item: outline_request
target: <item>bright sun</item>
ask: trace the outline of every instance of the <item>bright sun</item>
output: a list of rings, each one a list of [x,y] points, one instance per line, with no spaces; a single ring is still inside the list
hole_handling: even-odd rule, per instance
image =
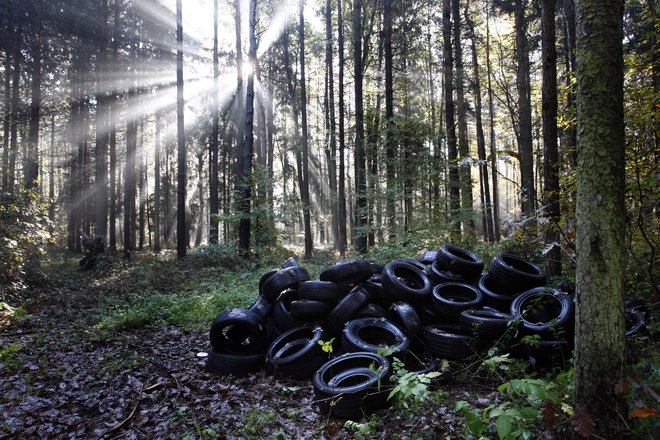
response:
[[[242,62],[242,66],[243,75],[247,75],[246,76],[251,74],[254,72],[254,68],[253,64],[249,61],[248,62],[247,60]]]

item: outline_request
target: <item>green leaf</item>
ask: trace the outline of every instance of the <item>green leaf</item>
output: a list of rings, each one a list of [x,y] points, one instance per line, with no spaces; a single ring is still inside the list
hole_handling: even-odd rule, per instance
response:
[[[512,423],[511,417],[506,415],[502,415],[497,418],[496,423],[496,428],[500,439],[504,439],[508,438],[509,434],[511,433]]]

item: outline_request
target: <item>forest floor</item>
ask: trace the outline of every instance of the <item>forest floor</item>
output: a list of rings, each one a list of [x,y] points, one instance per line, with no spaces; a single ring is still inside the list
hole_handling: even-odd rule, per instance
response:
[[[206,371],[204,358],[198,353],[208,351],[208,328],[215,313],[230,307],[246,307],[257,297],[259,276],[271,267],[237,267],[230,269],[196,266],[195,260],[175,264],[173,256],[137,255],[132,263],[126,265],[117,254],[107,257],[95,272],[78,272],[75,254],[52,254],[44,269],[44,286],[27,290],[20,295],[0,299],[18,308],[13,315],[5,314],[0,323],[0,438],[255,438],[262,439],[407,438],[462,439],[464,418],[454,412],[455,401],[464,400],[474,407],[484,407],[498,400],[496,388],[501,382],[482,382],[456,370],[433,383],[434,398],[411,409],[396,407],[379,412],[359,425],[352,426],[319,415],[313,407],[313,391],[309,381],[298,382],[258,373],[242,379],[216,377]],[[331,260],[305,264],[314,277]]]

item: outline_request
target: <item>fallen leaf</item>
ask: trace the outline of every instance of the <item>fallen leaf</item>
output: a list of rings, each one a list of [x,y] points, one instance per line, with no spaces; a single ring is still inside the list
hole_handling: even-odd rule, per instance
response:
[[[654,417],[660,415],[660,411],[656,408],[652,408],[645,406],[633,409],[630,413],[630,417],[641,418]]]

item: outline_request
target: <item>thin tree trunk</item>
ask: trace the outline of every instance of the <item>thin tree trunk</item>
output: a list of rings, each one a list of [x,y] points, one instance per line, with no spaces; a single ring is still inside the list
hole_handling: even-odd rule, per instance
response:
[[[49,212],[48,217],[51,223],[49,227],[50,232],[53,233],[55,220],[55,206],[56,202],[55,197],[55,113],[51,113],[50,130],[50,146],[49,181],[49,193],[48,197],[49,203]]]
[[[460,180],[459,173],[456,162],[458,154],[456,142],[456,132],[454,120],[453,79],[453,59],[451,41],[451,0],[443,0],[443,30],[444,64],[443,68],[444,76],[445,108],[446,134],[447,146],[448,154],[447,154],[449,173],[449,196],[450,214],[452,225],[453,235],[452,239],[459,239],[461,232],[459,216],[460,204]]]
[[[244,253],[248,254],[250,243],[250,212],[251,190],[250,179],[252,163],[254,138],[253,129],[254,105],[254,70],[248,76],[246,101],[245,136],[243,147],[241,165],[241,174],[239,178],[239,184],[241,189],[240,194],[239,209],[241,216],[239,227],[239,247]],[[256,39],[255,35],[256,17],[256,0],[250,0],[249,25],[249,39],[250,43],[249,52],[249,61],[254,66],[256,62]]]
[[[3,131],[4,135],[3,144],[2,171],[2,189],[8,191],[9,171],[10,141],[10,121],[12,119],[11,100],[11,63],[12,57],[11,52],[13,44],[13,29],[8,24],[4,45],[4,51],[5,55],[4,62],[4,112]]]
[[[97,104],[96,125],[95,178],[95,192],[96,236],[101,238],[105,243],[107,240],[107,208],[108,202],[106,173],[107,175],[106,162],[106,154],[108,143],[108,116],[104,78],[104,71],[106,68],[106,56],[108,8],[108,0],[103,0],[101,4],[101,26],[99,33],[96,73],[96,100]]]
[[[155,143],[154,147],[155,152],[154,175],[154,211],[153,215],[154,229],[154,235],[153,248],[154,252],[161,252],[161,234],[160,230],[161,222],[161,178],[160,174],[161,170],[161,117],[159,113],[156,113],[155,118]]]
[[[493,225],[493,220],[488,171],[485,144],[485,139],[482,118],[482,110],[481,87],[475,29],[474,23],[471,19],[468,12],[469,6],[469,1],[465,10],[466,21],[470,33],[473,69],[473,78],[475,101],[476,135],[479,161],[480,163],[479,168],[482,178],[483,189],[482,193],[484,206],[482,207],[485,215],[484,230],[487,239],[491,244],[495,239]]]
[[[576,213],[577,224],[576,311],[574,406],[578,417],[585,414],[593,420],[595,431],[599,438],[623,438],[626,433],[621,420],[627,413],[627,406],[620,393],[615,392],[615,385],[624,377],[626,361],[625,323],[623,309],[625,257],[624,241],[625,227],[625,144],[623,92],[623,0],[580,0],[576,8],[577,30],[576,78],[577,82],[578,183]]]
[[[301,82],[301,105],[302,127],[302,162],[303,185],[301,188],[301,196],[303,207],[303,212],[305,235],[305,258],[311,258],[313,249],[311,230],[310,207],[309,184],[309,170],[308,165],[309,161],[308,142],[307,111],[305,74],[304,17],[304,2],[300,1],[299,18],[300,22],[299,25]]]
[[[555,0],[544,0],[542,16],[542,52],[543,74],[542,101],[543,136],[544,152],[543,156],[544,200],[546,215],[552,220],[545,234],[545,240],[546,246],[552,246],[546,254],[547,270],[548,275],[561,275],[561,249],[559,245],[559,236],[558,225],[560,214],[559,195],[560,191],[559,182],[559,162],[557,138],[557,64],[557,59],[555,27]]]
[[[536,203],[536,193],[534,183],[534,173],[532,135],[531,101],[530,94],[530,73],[526,10],[527,6],[527,0],[516,0],[515,9],[516,49],[517,72],[516,81],[518,94],[519,146],[522,194],[521,199],[521,212],[528,217],[534,214]]]
[[[488,90],[489,120],[490,144],[490,162],[492,178],[493,196],[492,198],[493,202],[493,228],[495,241],[499,241],[500,237],[499,216],[499,199],[497,163],[496,135],[494,121],[494,106],[492,80],[491,62],[490,57],[490,1],[486,6],[486,62],[487,68]]]
[[[332,14],[332,0],[326,0],[326,9],[325,13],[326,23],[326,66],[328,86],[327,105],[327,111],[329,123],[329,141],[330,151],[328,163],[328,178],[330,189],[330,198],[332,218],[332,232],[334,248],[339,250],[339,207],[337,191],[337,150],[336,127],[334,97],[334,82],[333,49]]]
[[[342,4],[341,0],[337,0],[338,16],[338,53],[339,61],[338,83],[339,109],[339,127],[338,131],[339,137],[339,170],[338,193],[339,204],[338,208],[339,220],[338,218],[339,246],[340,255],[345,256],[347,240],[347,232],[346,217],[347,211],[346,204],[345,181],[345,118],[344,91],[344,66],[345,62],[344,53],[344,43],[343,20]]]
[[[209,242],[213,244],[218,243],[219,229],[219,225],[218,216],[219,212],[218,179],[218,164],[219,108],[218,100],[219,86],[218,32],[218,0],[213,0],[214,17],[213,62],[213,72],[214,84],[212,96],[212,130],[210,142],[209,188],[210,194],[209,208],[210,212],[210,221]]]
[[[453,32],[454,40],[455,56],[454,60],[456,74],[455,78],[456,96],[456,122],[458,126],[458,146],[459,162],[470,156],[467,127],[467,105],[464,94],[464,82],[463,51],[461,37],[461,27],[460,0],[452,0]],[[463,219],[463,233],[474,239],[475,226],[473,218],[473,200],[472,187],[471,166],[468,164],[459,167],[460,196],[461,200],[461,216]]]
[[[385,63],[385,95],[386,153],[386,213],[388,221],[389,238],[393,240],[396,236],[396,214],[395,210],[396,176],[395,166],[396,156],[396,141],[394,133],[393,81],[393,64],[392,41],[392,0],[383,0],[383,43]]]
[[[14,192],[14,186],[16,182],[16,160],[18,152],[18,119],[20,111],[19,107],[20,103],[19,84],[20,80],[22,28],[20,21],[13,37],[14,47],[13,59],[14,65],[12,73],[11,111],[10,134],[11,135],[9,157],[9,166],[6,172],[8,176],[8,183],[6,187],[9,193]]]
[[[109,191],[111,195],[110,199],[109,214],[109,246],[112,251],[116,251],[116,220],[117,210],[116,206],[117,202],[116,197],[117,192],[116,177],[117,170],[116,159],[116,130],[119,112],[117,103],[118,95],[118,91],[113,88],[110,98],[109,110],[110,114],[108,120],[109,139],[110,183]],[[117,66],[119,62],[118,54],[120,27],[119,25],[121,0],[115,0],[114,5],[114,17],[112,42],[113,54],[113,61]]]
[[[39,134],[41,110],[41,104],[42,94],[41,89],[42,73],[42,20],[41,16],[42,4],[42,0],[35,0],[30,3],[33,40],[31,51],[32,55],[32,78],[31,89],[30,120],[28,138],[28,151],[26,159],[25,180],[25,187],[29,189],[36,188],[39,184]]]
[[[188,244],[186,222],[186,151],[184,125],[184,91],[183,68],[183,39],[182,16],[182,0],[177,0],[176,6],[177,36],[177,147],[178,154],[177,163],[177,256],[179,260],[186,258]]]
[[[362,11],[362,0],[354,0],[353,9],[353,34],[354,56],[355,100],[355,165],[356,207],[355,224],[356,228],[355,245],[357,253],[365,253],[367,250],[367,235],[364,229],[367,225],[366,180],[366,173],[364,139],[363,82],[362,35],[362,27],[361,23]]]

